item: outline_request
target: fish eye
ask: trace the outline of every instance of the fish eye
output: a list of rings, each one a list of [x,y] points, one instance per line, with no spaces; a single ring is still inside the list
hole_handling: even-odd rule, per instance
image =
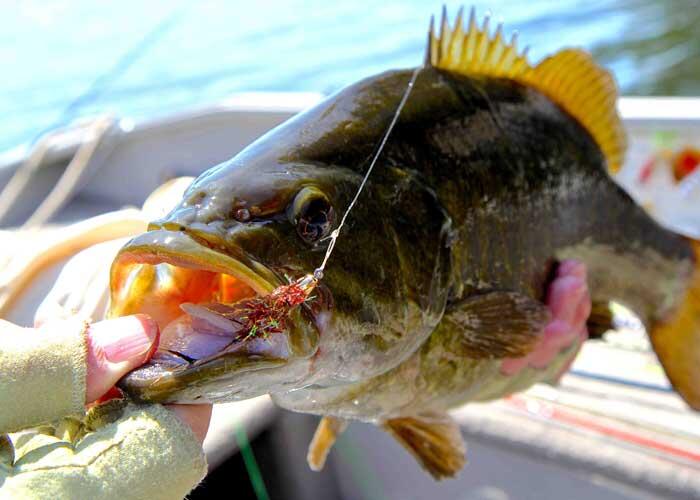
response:
[[[296,230],[299,236],[307,243],[314,243],[326,236],[330,232],[334,219],[334,211],[332,206],[324,194],[316,188],[310,187],[305,187],[297,193],[290,207],[290,221],[296,226]]]

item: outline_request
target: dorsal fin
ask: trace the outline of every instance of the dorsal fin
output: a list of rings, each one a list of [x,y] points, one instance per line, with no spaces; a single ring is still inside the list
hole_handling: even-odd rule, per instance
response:
[[[513,35],[509,44],[504,41],[502,31],[502,25],[499,25],[494,36],[490,38],[488,26],[490,18],[486,17],[482,27],[477,27],[474,8],[472,8],[466,31],[462,27],[463,11],[461,7],[458,13],[454,28],[450,28],[447,18],[446,10],[443,6],[440,34],[436,35],[434,27],[434,20],[431,19],[428,48],[425,62],[434,67],[465,74],[481,74],[496,77],[518,79],[527,71],[531,69],[526,58],[526,50],[519,54],[517,48],[517,35]]]
[[[426,63],[436,68],[463,74],[508,78],[535,88],[550,98],[576,119],[591,135],[605,156],[609,170],[613,173],[617,172],[623,163],[626,146],[625,132],[616,108],[617,90],[614,80],[610,73],[596,64],[590,55],[584,51],[576,49],[565,49],[545,59],[533,68],[528,62],[525,50],[518,52],[515,34],[508,43],[503,38],[502,25],[498,26],[494,34],[490,36],[487,16],[481,27],[477,26],[473,7],[466,30],[462,26],[462,8],[459,12],[454,27],[449,26],[445,8],[443,8],[440,33],[436,34],[433,20],[431,20],[426,57]]]

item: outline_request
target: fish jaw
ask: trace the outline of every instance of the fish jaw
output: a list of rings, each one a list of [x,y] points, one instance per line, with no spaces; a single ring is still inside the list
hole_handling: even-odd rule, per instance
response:
[[[236,248],[223,253],[204,244],[186,232],[157,229],[134,238],[121,249],[112,266],[110,281],[111,302],[108,316],[114,317],[137,313],[149,314],[161,327],[161,342],[154,356],[147,364],[124,377],[118,385],[132,399],[143,402],[182,403],[220,402],[245,399],[276,390],[290,390],[307,375],[311,357],[317,350],[319,339],[315,316],[305,304],[290,311],[284,330],[264,338],[247,336],[237,329],[237,323],[217,314],[217,309],[239,301],[266,295],[283,283],[273,271]]]

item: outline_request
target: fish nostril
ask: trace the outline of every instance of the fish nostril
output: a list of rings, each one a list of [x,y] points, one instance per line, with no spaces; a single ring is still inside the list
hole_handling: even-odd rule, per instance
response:
[[[195,206],[202,204],[202,203],[207,197],[207,193],[204,191],[198,191],[196,192],[191,194],[186,201],[187,204]]]

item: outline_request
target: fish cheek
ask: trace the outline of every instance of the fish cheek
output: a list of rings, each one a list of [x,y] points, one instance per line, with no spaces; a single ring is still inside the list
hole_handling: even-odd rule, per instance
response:
[[[338,266],[329,266],[324,280],[333,292],[335,305],[332,310],[331,326],[321,333],[321,354],[340,378],[347,380],[358,380],[380,373],[399,363],[407,353],[413,351],[433,327],[425,323],[425,313],[406,291],[403,279],[396,264],[396,258],[378,264],[376,259],[371,260],[373,273],[368,274],[364,266],[369,264],[363,261],[357,253],[339,254],[345,264],[342,269]]]
[[[370,324],[379,325],[381,322],[381,318],[379,309],[370,298],[363,301],[362,307],[358,314],[358,318],[361,322]]]

